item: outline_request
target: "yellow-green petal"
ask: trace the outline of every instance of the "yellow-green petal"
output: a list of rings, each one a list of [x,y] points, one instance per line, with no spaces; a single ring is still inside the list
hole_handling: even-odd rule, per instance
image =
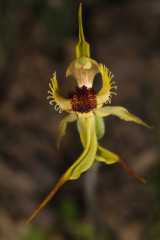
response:
[[[50,95],[48,96],[49,102],[51,105],[56,104],[56,108],[59,112],[66,111],[71,111],[72,107],[71,105],[71,101],[70,100],[63,97],[59,95],[58,90],[58,84],[56,76],[56,72],[55,71],[51,79],[50,78],[49,89],[48,94]]]
[[[104,117],[110,116],[108,115],[113,115],[118,117],[123,120],[128,121],[130,121],[144,126],[149,128],[151,127],[142,120],[140,118],[129,112],[128,111],[126,108],[120,106],[116,106],[112,107],[108,106],[106,107],[100,108],[96,110],[95,109],[95,113],[99,116]]]
[[[85,142],[86,142],[83,153],[81,155],[75,162],[68,170],[64,175],[66,179],[70,180],[74,180],[80,177],[81,174],[89,169],[92,165],[94,161],[97,149],[97,141],[96,137],[95,128],[94,118],[90,117],[86,119],[79,119],[79,124],[80,132],[81,132],[83,128],[83,131],[86,131],[86,137]]]
[[[80,128],[80,124],[78,120],[77,122],[77,127],[79,134],[81,142],[83,147],[85,147],[87,139],[87,132],[85,128]]]
[[[83,28],[82,19],[82,5],[80,2],[78,16],[79,33],[79,40],[77,45],[76,46],[76,58],[85,57],[90,57],[90,46],[89,44],[85,39]]]
[[[76,114],[72,113],[64,117],[61,121],[59,125],[58,132],[57,148],[61,147],[60,146],[61,141],[63,136],[66,134],[66,130],[68,123],[70,123],[76,121],[77,117]]]
[[[64,184],[65,183],[70,180],[74,180],[80,177],[81,174],[89,169],[92,165],[95,159],[95,157],[97,149],[97,141],[96,137],[95,126],[94,117],[92,116],[93,117],[83,118],[83,117],[79,119],[79,128],[80,132],[85,132],[86,130],[85,142],[86,142],[83,153],[81,155],[61,177],[56,184],[51,190],[47,196],[44,199],[36,208],[26,222],[26,223],[30,223],[39,213],[45,206],[54,196],[56,193]]]
[[[99,145],[98,146],[96,157],[96,160],[100,162],[103,162],[109,165],[119,162],[119,156],[116,154],[104,148]]]
[[[104,119],[102,117],[95,115],[95,123],[96,131],[97,139],[100,139],[104,136],[105,132],[105,128]]]
[[[115,93],[111,91],[114,87],[112,83],[112,77],[113,77],[111,73],[108,68],[103,65],[104,64],[99,64],[99,68],[98,68],[100,75],[101,73],[102,81],[102,87],[100,91],[98,92],[97,97],[97,103],[98,107],[100,107],[105,103],[110,102],[111,98],[111,95]]]

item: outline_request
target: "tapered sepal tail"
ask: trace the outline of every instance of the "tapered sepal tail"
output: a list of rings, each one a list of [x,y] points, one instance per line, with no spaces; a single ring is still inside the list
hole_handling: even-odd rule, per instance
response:
[[[79,8],[78,14],[78,18],[79,34],[79,40],[76,46],[76,58],[85,57],[90,57],[90,46],[89,44],[85,39],[83,28],[82,17],[82,3],[80,3]]]

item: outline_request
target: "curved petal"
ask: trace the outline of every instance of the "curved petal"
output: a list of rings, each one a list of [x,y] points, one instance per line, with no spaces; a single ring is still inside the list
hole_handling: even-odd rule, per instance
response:
[[[99,65],[99,71],[102,77],[102,87],[100,91],[98,92],[97,97],[97,104],[99,107],[105,103],[109,102],[110,104],[111,100],[111,95],[113,94],[117,94],[111,90],[117,87],[115,85],[114,87],[114,82],[112,82],[113,75],[111,73],[108,68],[107,69],[104,65],[100,64]]]
[[[62,176],[58,181],[56,185],[52,188],[48,195],[45,198],[36,208],[33,212],[32,214],[26,222],[26,223],[30,223],[39,213],[45,206],[54,196],[56,193],[64,184],[65,183],[70,180],[74,180],[80,177],[81,174],[89,169],[92,165],[94,161],[97,149],[97,141],[96,137],[95,128],[94,118],[93,117],[89,117],[84,119],[79,119],[80,132],[81,131],[86,131],[86,140],[85,138],[86,144],[83,152],[81,155]]]
[[[96,138],[97,137],[96,128],[96,124],[95,115],[91,112],[89,113],[79,113],[78,116],[77,127],[80,137],[81,142],[84,148],[85,148],[87,139],[87,135],[86,135],[87,133],[85,125],[86,125],[86,119],[90,118],[94,118],[94,126],[95,126],[93,130],[96,134]]]
[[[61,141],[63,136],[65,135],[67,126],[69,122],[70,123],[76,121],[77,117],[76,114],[72,113],[68,115],[62,119],[59,125],[58,134],[57,148],[61,147],[60,146]]]
[[[97,149],[97,140],[95,130],[95,126],[94,117],[90,117],[86,118],[81,118],[77,121],[79,121],[79,131],[82,132],[83,130],[83,133],[86,132],[84,141],[85,143],[84,150],[80,157],[76,160],[76,161],[68,170],[65,175],[65,177],[69,180],[73,180],[79,178],[81,174],[89,169],[92,165],[94,161]]]
[[[70,100],[63,97],[58,94],[58,85],[56,75],[56,71],[53,75],[53,76],[50,81],[49,86],[49,90],[48,92],[49,96],[47,97],[50,101],[49,102],[52,106],[55,102],[55,105],[56,103],[55,110],[61,111],[59,112],[66,111],[70,111],[72,108]]]
[[[78,120],[77,123],[77,127],[79,134],[81,142],[83,147],[85,148],[86,143],[87,135],[86,136],[87,133],[85,129],[86,128],[80,128],[80,124]]]
[[[118,155],[98,145],[98,149],[96,157],[96,160],[100,162],[104,162],[105,164],[110,165],[115,163],[119,163],[122,168],[127,172],[129,176],[135,177],[136,179],[142,183],[145,183],[146,182],[144,178],[140,176],[139,176],[135,173],[133,169],[130,168],[126,162],[121,159],[120,159]]]
[[[120,161],[119,158],[120,157],[116,154],[106,149],[105,149],[102,147],[98,145],[97,153],[96,158],[97,161],[102,162],[103,162],[109,165],[112,164],[116,163]]]
[[[105,117],[110,116],[108,115],[113,115],[118,117],[123,120],[128,121],[130,121],[144,126],[149,128],[151,127],[142,120],[140,118],[129,112],[128,111],[126,108],[120,106],[116,106],[112,107],[108,106],[106,107],[105,107],[95,110],[95,112],[98,116]]]
[[[97,139],[100,139],[104,136],[105,132],[105,128],[104,119],[102,117],[95,115],[95,123],[96,131]]]

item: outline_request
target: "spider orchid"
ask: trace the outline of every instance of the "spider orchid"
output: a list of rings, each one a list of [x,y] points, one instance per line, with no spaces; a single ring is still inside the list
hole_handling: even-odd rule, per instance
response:
[[[105,130],[104,122],[103,118],[113,115],[125,121],[131,121],[144,126],[149,127],[144,121],[127,111],[124,107],[118,106],[103,106],[106,104],[111,102],[112,95],[116,95],[116,89],[115,82],[112,80],[113,76],[106,66],[94,60],[90,57],[90,45],[85,39],[83,30],[82,19],[82,6],[80,3],[78,16],[79,30],[79,40],[76,46],[76,57],[67,68],[66,77],[73,75],[77,82],[77,87],[74,92],[71,93],[68,98],[65,98],[59,94],[59,87],[57,81],[56,73],[54,73],[50,81],[49,86],[48,96],[51,105],[55,103],[55,109],[60,112],[64,111],[69,114],[60,121],[59,129],[58,148],[60,145],[61,139],[65,134],[68,123],[77,121],[77,127],[80,137],[81,142],[83,147],[83,151],[79,158],[76,160],[62,176],[44,200],[40,203],[27,221],[29,223],[36,217],[39,212],[51,199],[62,186],[65,183],[70,180],[74,180],[79,178],[81,174],[87,171],[93,165],[95,161],[102,162],[108,165],[116,163],[120,163],[129,174],[134,176],[140,181],[144,182],[143,178],[137,176],[128,166],[125,162],[120,159],[118,155],[100,146],[98,141],[104,136]],[[102,79],[102,86],[98,93],[96,94],[93,88],[93,82],[94,78],[97,73],[99,73]]]

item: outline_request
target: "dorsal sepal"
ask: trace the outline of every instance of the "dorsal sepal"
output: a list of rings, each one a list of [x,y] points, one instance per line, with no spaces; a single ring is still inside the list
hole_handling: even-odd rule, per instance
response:
[[[89,44],[85,39],[83,28],[82,17],[82,4],[81,2],[79,6],[78,17],[79,33],[79,38],[78,42],[76,46],[76,58],[85,57],[90,57],[90,46]]]

